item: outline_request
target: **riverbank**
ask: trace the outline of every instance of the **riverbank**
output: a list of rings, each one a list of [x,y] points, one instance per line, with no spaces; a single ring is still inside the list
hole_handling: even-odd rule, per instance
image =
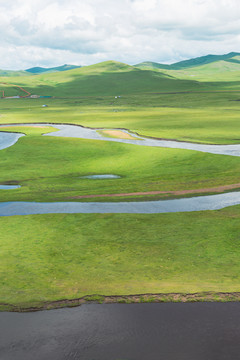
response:
[[[0,261],[0,290],[0,304],[11,304],[15,307],[34,307],[39,304],[50,303],[63,299],[78,299],[95,294],[103,294],[109,296],[118,295],[172,293],[184,294],[205,293],[239,293],[240,273],[239,223],[240,217],[239,205],[220,210],[183,213],[159,214],[55,214],[0,217],[1,230],[0,237],[1,246]]]
[[[70,199],[102,198],[107,197],[107,198],[118,197],[138,196],[157,195],[180,195],[197,194],[208,193],[206,194],[215,193],[219,193],[224,192],[228,190],[235,190],[240,188],[240,183],[236,183],[238,184],[233,184],[220,186],[212,188],[208,188],[196,189],[189,190],[167,191],[155,191],[143,192],[129,193],[107,194],[102,194],[86,195],[71,197]]]
[[[95,294],[96,295],[87,295],[81,298],[75,299],[65,299],[40,303],[33,306],[27,307],[23,305],[19,306],[10,304],[0,304],[0,311],[17,312],[32,312],[65,308],[70,307],[75,307],[87,304],[128,304],[151,303],[185,303],[208,302],[240,302],[240,292],[225,293],[217,292],[205,292],[201,293],[194,293],[190,294],[178,293],[143,294],[129,295],[123,295],[107,296]]]

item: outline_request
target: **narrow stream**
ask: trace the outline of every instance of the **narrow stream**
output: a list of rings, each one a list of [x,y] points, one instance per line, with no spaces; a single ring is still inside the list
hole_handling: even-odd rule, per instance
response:
[[[50,203],[30,202],[4,202],[0,203],[0,216],[27,215],[57,213],[132,213],[145,214],[162,213],[185,212],[222,209],[228,206],[236,205],[240,204],[240,192],[232,192],[221,194],[169,200],[152,201],[138,202],[119,202],[115,203],[111,202],[54,202]]]

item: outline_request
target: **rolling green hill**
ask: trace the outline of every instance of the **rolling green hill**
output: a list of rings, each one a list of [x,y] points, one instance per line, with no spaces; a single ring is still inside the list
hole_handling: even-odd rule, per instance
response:
[[[233,52],[225,55],[209,55],[184,61],[170,65],[154,63],[155,62],[145,62],[136,65],[137,68],[145,70],[160,71],[160,72],[178,79],[190,80],[194,80],[202,82],[211,82],[220,90],[221,88],[230,89],[238,89],[240,78],[240,54]]]
[[[229,53],[224,55],[208,55],[195,58],[178,62],[170,65],[153,62],[146,61],[135,65],[135,67],[143,69],[157,69],[178,70],[188,68],[197,67],[203,65],[212,63],[218,61],[224,61],[238,63],[240,64],[240,53],[232,52]]]
[[[170,75],[159,72],[155,72],[151,70],[142,70],[129,65],[114,61],[108,61],[97,64],[67,71],[23,77],[14,79],[15,84],[23,87],[32,94],[45,95],[49,96],[64,97],[95,96],[112,96],[133,94],[166,92],[197,91],[207,87],[205,85],[193,80],[177,79]],[[12,77],[10,83],[14,83]]]
[[[233,90],[239,90],[240,86],[240,55],[237,53],[230,53],[225,55],[210,55],[186,61],[171,65],[165,65],[149,62],[134,66],[115,61],[106,61],[93,65],[81,67],[74,67],[74,69],[66,70],[73,65],[64,65],[60,67],[48,69],[36,68],[28,69],[35,73],[24,72],[29,76],[22,76],[0,77],[0,92],[4,91],[5,96],[23,95],[17,89],[10,85],[13,84],[22,87],[30,93],[35,95],[46,96],[52,96],[60,98],[94,97],[109,96],[113,97],[122,95],[168,93],[210,91]]]
[[[237,85],[240,80],[240,62],[237,57],[227,60],[220,60],[210,63],[194,67],[177,70],[161,70],[171,76],[173,76],[179,79],[188,79],[195,80],[203,82],[203,81],[208,82],[225,82],[226,86],[228,82],[232,86]]]

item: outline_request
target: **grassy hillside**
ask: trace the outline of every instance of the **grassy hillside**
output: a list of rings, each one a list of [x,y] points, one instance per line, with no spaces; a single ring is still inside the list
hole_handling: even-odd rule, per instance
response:
[[[239,89],[240,73],[240,57],[238,53],[230,53],[228,54],[219,56],[215,55],[209,55],[207,56],[189,60],[170,65],[165,65],[152,62],[146,62],[136,65],[136,67],[145,70],[160,71],[160,72],[178,79],[191,80],[195,80],[206,84],[206,82],[211,83],[212,86],[219,90],[230,89]]]
[[[148,62],[148,61],[140,63],[136,65],[135,66],[139,68],[160,69],[175,70],[179,70],[188,68],[197,67],[203,65],[208,64],[219,61],[225,61],[237,63],[240,63],[239,58],[240,53],[233,52],[223,55],[208,55],[195,58],[178,62],[173,64],[167,65],[169,64],[162,64],[154,62]]]
[[[173,76],[180,79],[194,79],[198,81],[205,82],[217,82],[220,87],[232,87],[239,86],[240,76],[240,61],[229,61],[221,60],[214,62],[208,64],[194,67],[180,70],[170,70],[165,71],[167,75]]]
[[[21,89],[10,82],[8,84],[5,82],[1,82],[1,77],[0,80],[0,98],[4,97],[19,96],[25,96],[28,94]],[[3,81],[3,78],[2,79]]]
[[[125,64],[113,61],[109,61],[93,65],[66,71],[61,71],[36,75],[6,78],[0,76],[0,82],[19,85],[28,91],[32,94],[44,96],[52,96],[62,98],[95,97],[100,97],[111,96],[113,100],[115,96],[162,93],[189,92],[231,90],[240,90],[240,64],[236,57],[235,61],[227,61],[223,60],[196,67],[187,68],[183,70],[175,70],[153,69],[149,68],[141,69]],[[22,93],[13,88],[4,89],[4,85],[0,84],[0,90],[7,90],[6,96],[22,95]]]
[[[200,90],[206,88],[206,84],[201,84],[196,81],[192,80],[177,79],[163,73],[137,69],[137,68],[124,64],[112,61],[109,61],[94,65],[67,71],[48,74],[11,79],[11,81],[15,81],[18,85],[22,86],[32,94],[47,95],[59,97],[99,96],[112,96],[130,94],[164,92],[189,91]]]
[[[158,63],[156,62],[147,61],[134,65],[137,68],[145,70],[158,70],[158,68],[161,72],[161,69],[170,69],[172,65]]]

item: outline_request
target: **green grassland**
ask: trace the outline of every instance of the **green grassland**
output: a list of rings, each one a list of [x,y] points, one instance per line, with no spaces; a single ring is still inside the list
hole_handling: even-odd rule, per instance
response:
[[[209,85],[201,84],[195,81],[176,79],[160,72],[147,71],[138,69],[132,66],[116,62],[111,61],[67,71],[54,73],[14,78],[4,78],[5,82],[14,83],[14,80],[20,86],[24,87],[28,91],[33,94],[62,97],[96,96],[97,93],[100,96],[128,94],[134,94],[150,92],[156,92],[177,91],[184,91],[206,89]]]
[[[0,180],[1,184],[19,183],[22,187],[13,191],[1,190],[1,201],[25,200],[46,201],[65,200],[73,196],[93,194],[107,194],[152,191],[163,191],[207,188],[220,185],[235,184],[239,182],[240,166],[239,158],[221,155],[217,155],[185,150],[145,147],[104,141],[84,140],[69,138],[44,137],[40,134],[49,132],[51,128],[30,128],[13,127],[8,129],[27,132],[27,136],[20,138],[17,144],[0,152],[1,169]],[[110,179],[100,180],[80,179],[88,174],[115,174],[122,177],[118,179]]]
[[[49,215],[1,217],[0,250],[0,304],[9,303],[27,306],[44,301],[71,298],[95,294],[109,295],[160,292],[239,291],[239,205],[225,210],[175,214],[147,215],[80,215]],[[206,70],[194,68],[187,70],[143,70],[116,62],[106,62],[101,64],[57,73],[0,79],[21,86],[33,94],[54,96],[50,99],[0,99],[0,124],[36,123],[60,123],[77,124],[95,128],[124,128],[145,136],[213,144],[240,144],[239,118],[240,82],[229,70],[224,70],[221,64],[215,73],[211,69],[213,62],[200,66],[209,68],[209,77]],[[239,157],[216,155],[185,150],[145,147],[104,141],[84,140],[71,138],[45,137],[40,135],[55,129],[22,127],[16,127],[2,130],[27,133],[13,146],[0,151],[0,184],[19,183],[22,187],[13,191],[1,190],[0,201],[63,201],[75,196],[94,194],[198,189],[239,183],[240,165]],[[121,179],[107,180],[80,179],[85,175],[108,173],[120,175]],[[190,79],[179,71],[195,71],[197,79]],[[9,86],[9,96],[17,89]],[[230,62],[234,68],[239,64]]]
[[[239,127],[240,93],[225,92],[221,93],[208,93],[154,94],[126,95],[116,99],[112,96],[98,97],[80,97],[76,99],[28,99],[0,100],[0,123],[30,123],[34,122],[69,123],[92,127],[121,128],[127,128],[142,135],[170,139],[174,139],[193,142],[223,144],[240,143]],[[41,108],[46,102],[50,106],[47,108]]]
[[[91,294],[114,295],[169,292],[192,293],[202,291],[219,291],[226,292],[239,291],[240,271],[239,257],[240,253],[239,241],[240,207],[236,206],[221,210],[190,213],[147,215],[96,214],[17,216],[0,219],[1,228],[0,239],[1,244],[0,267],[1,309],[5,308],[2,303],[28,307],[47,301],[62,299],[72,299]]]

